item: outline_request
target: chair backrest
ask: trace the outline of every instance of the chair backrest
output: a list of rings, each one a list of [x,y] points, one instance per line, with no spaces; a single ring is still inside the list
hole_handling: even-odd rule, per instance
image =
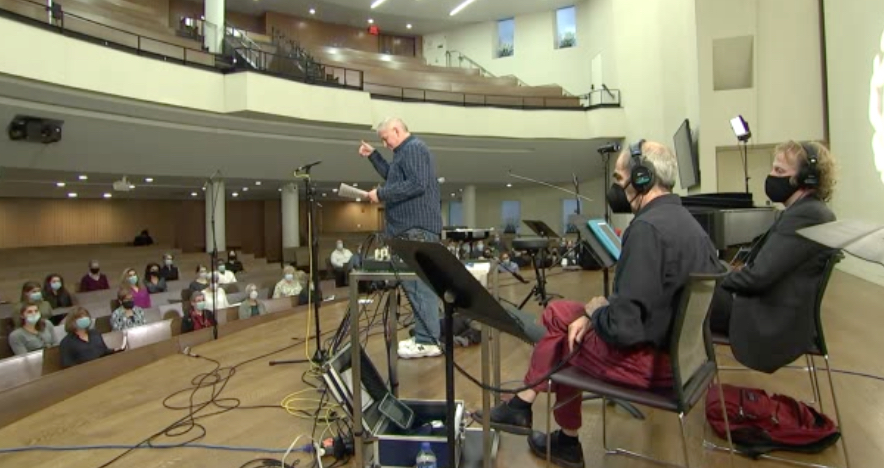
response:
[[[819,281],[817,295],[814,306],[815,327],[816,331],[816,344],[819,350],[822,355],[828,355],[827,346],[824,333],[821,314],[822,314],[822,304],[826,290],[836,265],[844,258],[844,254],[840,250],[836,250],[827,258],[823,273]]]
[[[264,303],[265,309],[268,314],[287,310],[291,309],[295,307],[297,303],[293,302],[298,300],[298,296],[294,296],[290,297],[287,297],[263,300],[260,301]]]
[[[126,335],[129,349],[134,349],[162,341],[171,339],[172,335],[171,330],[171,320],[163,320],[163,321],[136,327],[126,330]]]
[[[102,338],[108,348],[112,350],[121,347],[123,340],[124,332],[120,331],[110,331],[112,332],[103,333]]]
[[[19,355],[0,360],[0,391],[17,386],[42,377],[43,357],[43,350],[38,350],[23,355]]]
[[[175,314],[179,318],[183,317],[184,314],[183,309],[183,303],[176,303],[172,304],[159,305],[159,309],[160,315],[163,319],[167,319],[172,318]]]
[[[14,356],[14,354],[9,344],[8,338],[8,334],[0,334],[0,359],[3,359]]]
[[[227,300],[229,304],[236,304],[240,303],[245,299],[247,295],[245,291],[239,291],[241,292],[229,293],[227,295]]]
[[[63,323],[58,325],[53,326],[51,331],[53,338],[56,343],[60,343],[63,338],[67,335],[64,324]]]
[[[725,273],[716,274],[691,274],[688,282],[681,294],[679,305],[674,318],[670,346],[670,354],[675,392],[683,409],[692,406],[699,394],[703,393],[707,382],[703,381],[711,366],[715,366],[715,357],[708,325],[708,318],[714,292]]]

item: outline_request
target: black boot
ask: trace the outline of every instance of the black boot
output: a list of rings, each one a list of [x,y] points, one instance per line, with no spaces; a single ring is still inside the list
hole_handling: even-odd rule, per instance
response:
[[[559,430],[552,432],[550,439],[551,449],[550,454],[552,463],[563,468],[584,468],[584,460],[582,446],[577,438],[572,438],[565,435]],[[528,444],[531,450],[534,455],[545,460],[546,456],[547,434],[535,430],[528,438]]]
[[[529,404],[528,408],[517,408],[509,402],[503,402],[491,409],[490,426],[501,431],[519,435],[530,435],[532,430],[533,413]],[[474,419],[478,422],[483,422],[483,416],[481,411],[474,412]]]

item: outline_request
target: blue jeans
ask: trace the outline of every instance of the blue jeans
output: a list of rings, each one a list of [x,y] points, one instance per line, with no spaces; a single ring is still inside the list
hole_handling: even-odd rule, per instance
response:
[[[416,344],[436,344],[440,339],[440,326],[439,315],[440,301],[433,289],[421,280],[414,281],[403,281],[402,285],[412,306],[415,317],[414,334]],[[397,237],[402,239],[438,243],[440,239],[439,235],[419,229],[409,229]]]

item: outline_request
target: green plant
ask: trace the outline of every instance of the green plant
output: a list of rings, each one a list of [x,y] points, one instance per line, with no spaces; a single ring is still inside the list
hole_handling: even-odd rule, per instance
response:
[[[559,38],[559,48],[568,48],[576,46],[576,35],[572,32],[567,32]]]
[[[503,43],[498,46],[497,55],[499,57],[508,57],[514,55],[514,48],[513,44]]]

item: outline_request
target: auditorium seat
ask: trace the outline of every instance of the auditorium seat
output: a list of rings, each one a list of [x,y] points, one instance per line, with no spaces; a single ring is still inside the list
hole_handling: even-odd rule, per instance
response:
[[[288,310],[298,305],[298,296],[293,297],[279,298],[273,299],[261,300],[265,307],[266,312],[269,314],[286,310]]]
[[[38,350],[23,355],[10,357],[0,360],[0,391],[17,386],[39,378],[42,374],[43,360],[43,350]]]
[[[163,320],[163,321],[131,328],[126,331],[126,335],[129,349],[135,349],[165,340],[169,340],[172,336],[172,320]]]
[[[60,347],[57,346],[53,347],[42,349],[43,355],[41,370],[41,376],[56,372],[62,369],[60,353]]]
[[[192,348],[201,344],[207,343],[213,340],[214,328],[207,328],[183,334],[179,334],[176,338],[178,342],[179,350],[183,352],[185,348]]]
[[[175,303],[173,304],[167,304],[158,306],[159,314],[163,320],[174,318],[182,318],[184,314],[183,309],[183,303]]]
[[[111,318],[110,314],[98,317],[93,316],[95,323],[95,329],[101,333],[106,333],[112,331]]]
[[[102,333],[102,338],[109,349],[113,350],[121,347],[123,342],[124,332],[120,331],[109,331],[111,332]]]
[[[9,344],[8,337],[8,333],[2,333],[0,336],[0,360],[10,357],[15,356]]]
[[[56,343],[60,343],[63,338],[67,335],[64,324],[63,323],[58,325],[53,326],[51,330],[53,338]]]

